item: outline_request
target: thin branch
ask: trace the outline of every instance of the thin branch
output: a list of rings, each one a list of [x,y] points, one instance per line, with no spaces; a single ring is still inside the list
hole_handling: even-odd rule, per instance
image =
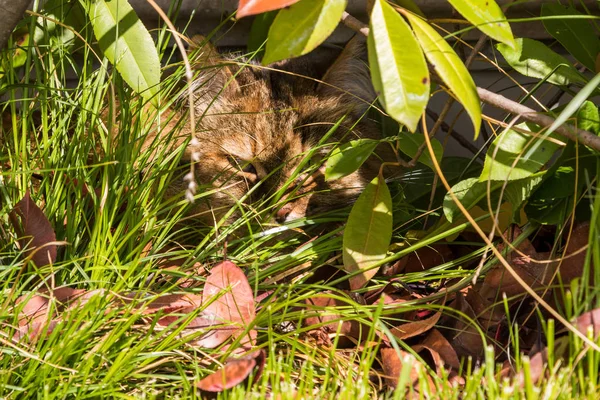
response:
[[[450,133],[451,137],[457,141],[460,145],[468,150],[479,158],[483,161],[484,157],[479,148],[474,145],[467,139],[461,134],[457,132],[452,128],[444,121],[442,121],[441,129],[446,133]],[[429,109],[426,109],[426,112],[429,117],[434,120],[439,120],[439,115],[435,112]]]
[[[360,21],[346,12],[344,11],[341,18],[341,22],[349,28],[364,35],[366,37],[368,36],[369,30],[368,26],[364,24]]]
[[[555,122],[554,118],[544,114],[538,113],[534,110],[498,94],[479,87],[477,87],[477,91],[481,100],[486,103],[511,113],[518,115],[527,121],[535,123],[544,128],[548,127]],[[600,138],[591,132],[580,129],[568,124],[564,124],[556,129],[556,133],[573,141],[577,141],[594,149],[600,152]]]
[[[555,122],[554,118],[537,112],[532,109],[498,94],[477,86],[477,91],[481,100],[486,103],[510,113],[518,115],[524,120],[538,124],[543,128],[549,127]],[[588,131],[577,128],[569,124],[564,124],[555,130],[560,135],[573,141],[577,141],[592,148],[597,151],[600,151],[600,137]],[[369,27],[355,18],[349,15],[343,15],[341,22],[349,28],[368,37]]]

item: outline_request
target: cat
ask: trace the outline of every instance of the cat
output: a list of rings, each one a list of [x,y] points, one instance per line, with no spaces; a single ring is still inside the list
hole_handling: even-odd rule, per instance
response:
[[[202,70],[193,83],[194,107],[197,123],[194,140],[185,149],[182,162],[189,163],[192,157],[196,157],[194,176],[202,188],[213,188],[211,196],[202,196],[192,207],[193,219],[211,226],[220,221],[230,210],[284,190],[286,194],[280,198],[274,217],[280,224],[353,204],[368,183],[378,174],[382,161],[395,161],[395,152],[388,142],[380,144],[374,153],[356,172],[339,179],[326,182],[324,178],[324,162],[333,145],[357,139],[382,139],[378,124],[367,116],[367,112],[375,102],[377,97],[370,80],[364,39],[356,37],[349,41],[337,58],[315,62],[306,56],[275,63],[266,67],[247,61],[234,61],[207,44],[203,46],[197,64]],[[175,180],[167,191],[169,196],[181,196],[189,185],[182,180]],[[309,172],[297,173],[297,168],[311,154]],[[326,145],[318,145],[339,120],[340,124],[327,140]],[[241,216],[238,208],[224,222],[231,223]],[[187,123],[179,138],[190,136],[190,129]],[[182,99],[187,99],[187,92],[182,91]],[[151,137],[146,140],[155,141],[157,137]]]

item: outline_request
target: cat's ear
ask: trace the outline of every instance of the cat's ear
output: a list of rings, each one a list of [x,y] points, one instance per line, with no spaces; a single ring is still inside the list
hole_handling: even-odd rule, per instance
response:
[[[366,43],[365,39],[361,35],[357,35],[349,41],[340,55],[327,71],[322,79],[323,83],[319,84],[318,91],[320,95],[329,96],[341,96],[346,104],[353,106],[359,112],[364,112],[377,97],[372,85],[368,65]]]
[[[227,99],[239,94],[240,88],[230,68],[234,65],[221,55],[209,40],[200,35],[196,35],[189,41],[189,50],[188,54],[192,68],[196,71],[196,75],[194,79],[191,87],[194,94],[194,106],[196,113],[200,114],[211,113],[219,113],[226,112]],[[187,98],[187,89],[181,96]]]

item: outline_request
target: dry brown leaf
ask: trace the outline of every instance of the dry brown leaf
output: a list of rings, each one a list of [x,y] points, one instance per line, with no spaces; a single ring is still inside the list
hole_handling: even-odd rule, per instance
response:
[[[471,356],[477,359],[483,354],[484,347],[484,343],[479,331],[475,325],[478,321],[477,314],[462,293],[458,291],[453,307],[469,318],[469,320],[461,318],[454,319],[450,325],[452,336],[449,341],[451,345],[459,357],[467,356]]]
[[[402,273],[421,272],[442,264],[451,260],[454,258],[453,254],[449,246],[445,244],[434,244],[430,246],[421,248],[410,254],[405,256],[399,260],[392,266],[384,270],[382,274],[386,276],[393,276]]]
[[[448,366],[456,371],[458,371],[460,367],[460,362],[455,350],[452,347],[446,338],[436,329],[432,329],[424,340],[419,344],[412,347],[415,352],[419,352],[426,348],[431,353],[437,368],[441,367]]]
[[[382,347],[380,350],[381,362],[385,376],[385,381],[389,388],[396,388],[399,383],[399,378],[403,368],[406,366],[405,362],[412,361],[408,385],[415,389],[419,383],[419,371],[425,367],[409,353],[402,350],[397,351],[393,348],[389,347]],[[435,393],[435,386],[431,377],[427,374],[425,374],[430,393]],[[408,392],[405,398],[419,398],[414,391],[412,396]]]
[[[48,219],[42,211],[31,198],[28,190],[24,197],[17,203],[15,207],[9,214],[11,222],[16,231],[19,236],[19,242],[23,248],[26,248],[26,255],[31,256],[31,260],[39,267],[54,263],[56,259],[57,253],[56,235]],[[20,224],[18,220],[17,214],[20,218]]]
[[[589,234],[590,222],[583,222],[575,225],[572,232],[564,252],[564,256],[571,256],[564,259],[560,264],[559,270],[562,282],[564,285],[568,285],[572,280],[583,276],[586,254],[585,247],[587,247],[589,243]],[[593,275],[594,270],[593,261],[591,261],[590,270],[590,284],[594,284]]]
[[[341,348],[348,344],[354,344],[354,340],[349,342],[342,338],[352,338],[360,341],[365,338],[369,330],[369,327],[355,320],[344,320],[343,316],[335,311],[337,307],[348,307],[348,302],[335,298],[324,295],[304,300],[309,311],[315,310],[316,314],[308,317],[303,320],[303,326],[306,327],[316,326],[312,331],[320,331],[323,335],[319,336],[317,332],[312,333],[313,336],[321,337],[324,342],[330,342],[325,338],[329,335],[337,333],[341,336],[338,341]],[[316,327],[318,324],[323,326]]]
[[[441,309],[432,315],[424,319],[416,321],[409,322],[393,328],[391,330],[392,334],[399,340],[404,340],[424,333],[428,331],[435,326],[435,325],[439,320],[442,314]]]

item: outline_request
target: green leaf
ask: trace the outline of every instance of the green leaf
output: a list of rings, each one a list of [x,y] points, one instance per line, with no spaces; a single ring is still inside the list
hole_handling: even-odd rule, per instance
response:
[[[451,188],[453,193],[464,207],[469,210],[480,202],[484,198],[486,197],[488,189],[488,182],[481,182],[476,178],[469,178],[459,182]],[[443,208],[444,214],[447,220],[452,223],[454,219],[462,214],[455,202],[453,200],[449,193],[447,193],[443,202]],[[502,182],[491,182],[491,192],[502,186]]]
[[[419,147],[425,142],[423,133],[411,133],[402,131],[398,134],[399,148],[403,153],[412,158],[416,155]],[[437,139],[433,138],[432,137],[431,142],[438,165],[441,161],[443,156],[443,147]],[[426,148],[419,158],[418,161],[426,165],[433,170],[434,166],[429,152]]]
[[[507,129],[502,132],[492,143],[487,152],[482,172],[479,181],[495,180],[500,181],[524,179],[537,172],[545,165],[564,142],[563,138],[557,135],[552,135],[547,139],[540,137],[536,139],[531,135],[511,129]],[[541,130],[537,125],[526,123],[515,126],[522,131],[535,133]],[[527,152],[534,144],[539,146],[536,152]]]
[[[593,102],[589,101],[585,101],[578,111],[577,116],[577,126],[581,129],[585,130],[590,131],[598,135],[600,132],[600,115],[597,106]]]
[[[545,172],[540,172],[529,177],[529,178],[516,181],[512,181],[505,185],[505,182],[489,182],[489,188],[490,192],[488,194],[488,182],[481,182],[476,178],[468,178],[458,183],[451,188],[453,192],[464,207],[469,210],[478,204],[484,211],[489,209],[487,197],[490,196],[490,202],[495,213],[500,200],[499,196],[503,195],[500,204],[509,203],[512,211],[511,222],[520,223],[520,211],[522,206],[541,182]],[[462,213],[448,192],[444,198],[443,207],[445,217],[451,223],[462,214]],[[504,185],[504,191],[500,190]]]
[[[350,174],[357,170],[369,157],[380,142],[370,139],[360,139],[346,143],[339,147],[335,148],[326,162],[325,175],[325,180],[329,181],[341,178]]]
[[[511,67],[523,75],[534,78],[544,79],[548,82],[558,85],[567,85],[573,82],[585,83],[585,80],[567,59],[558,54],[541,42],[532,39],[524,38],[520,38],[516,40],[516,50],[502,43],[496,46]]]
[[[306,54],[318,46],[331,34],[338,24],[346,5],[346,0],[302,0],[287,9],[280,10],[269,30],[268,39],[263,64],[269,64],[281,60]]]
[[[597,56],[600,51],[600,41],[596,35],[595,31],[588,21],[577,18],[554,18],[550,19],[543,19],[543,24],[548,33],[561,43],[566,50],[591,71],[595,71],[595,61]],[[571,7],[568,7],[558,4],[547,3],[542,5],[541,14],[544,17],[571,16],[583,16],[580,12]]]
[[[573,210],[573,196],[580,198],[581,194],[590,178],[596,176],[598,157],[582,145],[576,150],[575,142],[570,142],[555,163],[554,167],[548,171],[542,183],[532,195],[525,208],[528,218],[539,223],[552,225],[564,223],[565,217]]]
[[[392,202],[390,193],[384,179],[380,176],[372,180],[357,200],[352,209],[343,234],[343,261],[345,270],[350,273],[361,271],[361,273],[350,278],[350,286],[352,290],[363,287],[377,272],[377,268],[370,268],[385,257],[390,243],[392,232]]]
[[[150,99],[155,105],[157,101],[155,94],[159,92],[160,72],[160,65],[157,51],[154,43],[149,33],[126,0],[96,0],[87,7],[87,12],[100,48],[108,59],[116,68],[126,83],[146,100]]]
[[[257,53],[254,59],[260,59],[264,53],[264,49],[263,45],[267,39],[269,30],[277,14],[277,11],[270,11],[256,16],[253,21],[249,34],[247,45],[247,51],[250,53]]]
[[[494,0],[448,0],[451,5],[464,17],[481,31],[492,38],[498,41],[506,44],[514,48],[515,42],[511,29],[502,11],[498,5]]]
[[[381,0],[375,0],[371,16],[368,40],[368,51],[372,82],[382,104],[390,116],[406,126],[409,130],[414,131],[429,99],[430,82],[429,74],[423,53],[412,31],[406,22],[389,4]]]
[[[474,128],[474,136],[477,140],[481,124],[481,108],[476,86],[469,72],[461,60],[448,43],[426,22],[420,18],[408,13],[404,13],[405,17],[409,20],[415,34],[420,43],[425,55],[440,77],[455,95],[457,99],[465,108],[472,121]]]
[[[512,220],[511,222],[519,224],[521,223],[520,216],[522,207],[541,183],[546,172],[545,170],[532,175],[525,179],[518,180],[509,182],[506,186],[503,193],[502,203],[508,202],[511,206],[512,210]],[[499,203],[497,198],[496,201],[492,203],[495,207]]]

